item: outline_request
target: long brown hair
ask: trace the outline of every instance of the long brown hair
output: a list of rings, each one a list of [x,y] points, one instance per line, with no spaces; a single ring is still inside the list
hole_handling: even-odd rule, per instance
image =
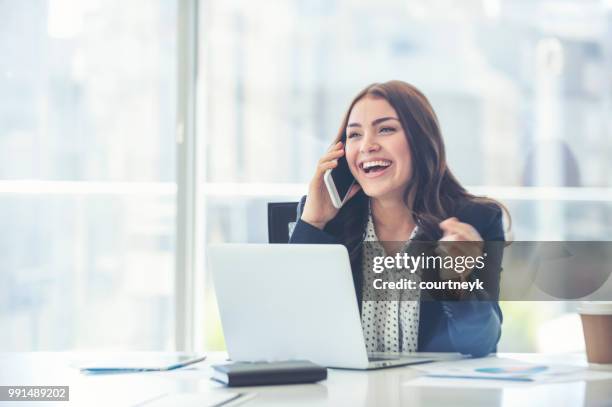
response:
[[[394,80],[388,82],[371,84],[357,94],[351,103],[345,115],[334,143],[341,141],[346,142],[346,128],[349,116],[355,104],[364,97],[384,98],[396,111],[408,142],[412,159],[412,175],[404,193],[404,201],[408,203],[409,196],[413,195],[412,212],[415,221],[428,240],[435,241],[441,237],[441,231],[438,226],[441,221],[455,214],[458,208],[466,203],[475,202],[498,206],[505,212],[510,221],[510,216],[504,205],[495,200],[470,194],[458,181],[447,166],[445,149],[437,117],[430,103],[423,93],[412,85],[401,81]],[[347,202],[330,225],[347,245],[348,249],[354,248],[361,242],[367,221],[368,199],[362,189],[357,195]]]

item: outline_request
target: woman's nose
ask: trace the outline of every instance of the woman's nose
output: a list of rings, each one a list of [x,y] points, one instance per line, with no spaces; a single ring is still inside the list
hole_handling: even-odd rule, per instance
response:
[[[369,153],[378,151],[381,147],[375,142],[371,136],[366,135],[363,140],[360,151],[362,153]]]

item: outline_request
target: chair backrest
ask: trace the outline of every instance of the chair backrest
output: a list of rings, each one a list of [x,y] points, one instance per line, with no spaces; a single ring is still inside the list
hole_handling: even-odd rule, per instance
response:
[[[268,237],[269,243],[288,243],[289,241],[290,235],[293,229],[297,215],[298,202],[272,202],[268,204]]]

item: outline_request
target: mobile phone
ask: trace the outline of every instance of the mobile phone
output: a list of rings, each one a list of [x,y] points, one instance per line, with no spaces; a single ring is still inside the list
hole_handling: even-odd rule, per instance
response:
[[[331,199],[333,206],[339,209],[347,200],[349,192],[356,181],[351,172],[346,159],[344,155],[338,159],[338,164],[335,168],[327,170],[324,175],[324,181]]]

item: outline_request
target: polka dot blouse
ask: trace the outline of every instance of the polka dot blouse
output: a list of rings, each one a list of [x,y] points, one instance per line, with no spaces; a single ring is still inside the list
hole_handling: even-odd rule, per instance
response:
[[[380,300],[362,300],[362,327],[368,353],[377,352],[413,352],[417,351],[420,304],[420,292],[411,290],[376,290]],[[366,287],[372,287],[373,279],[381,276],[375,275],[367,265],[373,264],[373,256],[385,256],[385,252],[376,235],[372,216],[370,212],[367,226],[363,253],[364,299]],[[385,280],[390,281],[408,277],[414,279],[418,275],[406,276],[404,271],[389,270],[385,272]],[[406,251],[417,232],[416,226],[402,251]],[[368,297],[372,298],[372,289]]]

